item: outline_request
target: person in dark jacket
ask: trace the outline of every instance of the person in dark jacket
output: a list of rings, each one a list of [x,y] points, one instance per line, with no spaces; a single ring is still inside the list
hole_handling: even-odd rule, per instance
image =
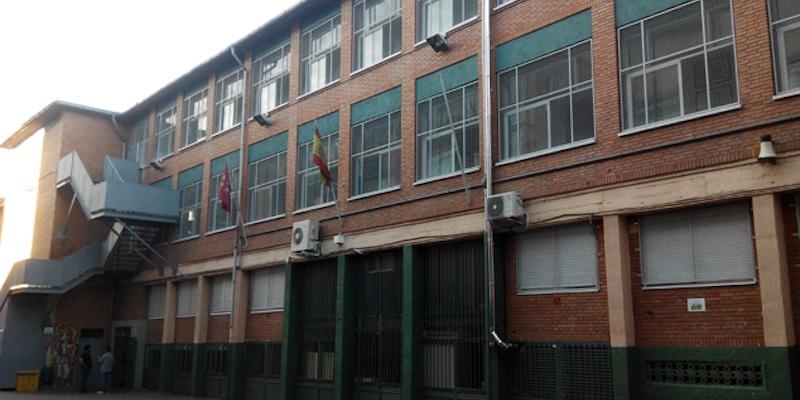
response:
[[[91,369],[92,364],[91,349],[90,345],[85,345],[79,358],[80,370],[81,368],[80,392],[83,393],[87,392],[87,383],[88,379]]]

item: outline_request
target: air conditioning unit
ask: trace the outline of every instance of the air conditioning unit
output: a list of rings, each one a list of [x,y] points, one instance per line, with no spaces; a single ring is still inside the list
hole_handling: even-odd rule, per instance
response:
[[[293,223],[291,246],[291,252],[293,253],[307,255],[317,255],[319,252],[319,222],[315,220],[304,220]]]
[[[485,211],[487,220],[494,222],[507,221],[514,221],[523,219],[525,216],[525,212],[520,194],[514,191],[489,196],[486,201],[486,209]]]

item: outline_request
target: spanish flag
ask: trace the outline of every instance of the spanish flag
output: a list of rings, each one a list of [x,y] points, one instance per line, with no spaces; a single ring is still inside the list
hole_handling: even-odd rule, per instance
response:
[[[328,168],[327,161],[325,155],[325,150],[318,128],[316,128],[313,140],[313,162],[318,166],[322,181],[326,186],[330,187],[332,179],[330,171]]]

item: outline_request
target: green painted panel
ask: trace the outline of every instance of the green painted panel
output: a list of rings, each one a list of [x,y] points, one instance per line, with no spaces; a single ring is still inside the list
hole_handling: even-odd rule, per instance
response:
[[[335,2],[335,7],[330,8],[326,7],[322,7],[316,10],[311,14],[304,19],[301,24],[301,30],[304,31],[313,28],[323,22],[341,13],[341,7],[339,1]]]
[[[229,384],[228,399],[239,399],[243,398],[244,382],[244,364],[246,348],[244,343],[232,343],[229,345],[230,357],[230,367],[228,373]]]
[[[199,396],[203,394],[204,390],[204,379],[203,372],[205,369],[205,353],[206,343],[194,343],[192,346],[192,368],[189,392],[192,396]]]
[[[633,399],[632,391],[631,370],[632,363],[631,358],[632,353],[631,349],[626,347],[614,348],[612,347],[611,351],[612,373],[614,399],[619,400],[628,400]]]
[[[208,90],[208,80],[202,80],[194,83],[186,87],[183,93],[184,100],[189,97],[194,95],[203,90]]]
[[[416,270],[416,252],[414,247],[408,245],[403,247],[403,303],[402,326],[402,349],[401,372],[401,400],[414,400],[419,398],[420,384],[418,371],[420,365],[419,361],[420,347],[419,343],[421,335],[421,323],[417,322],[423,317],[422,303],[423,297],[421,279],[423,275]]]
[[[287,150],[288,136],[288,131],[283,132],[273,136],[250,145],[248,148],[248,162],[251,163],[267,157]]]
[[[591,37],[591,10],[586,10],[523,36],[500,45],[496,49],[496,70],[501,71],[548,54]]]
[[[294,399],[294,380],[292,379],[295,369],[297,340],[296,335],[296,328],[295,305],[297,301],[292,291],[293,283],[293,267],[291,263],[287,261],[285,265],[284,311],[283,318],[283,326],[281,356],[280,389],[280,399]]]
[[[298,126],[298,136],[297,143],[298,145],[313,141],[314,130],[315,126],[320,130],[320,136],[324,137],[328,135],[339,131],[339,112],[337,111]]]
[[[281,35],[271,38],[268,44],[263,45],[262,50],[253,53],[253,59],[254,61],[284,46],[290,42],[290,36],[291,32],[288,31]]]
[[[172,189],[172,176],[171,176],[169,177],[168,177],[152,183],[151,186],[167,189]]]
[[[239,162],[240,156],[238,150],[214,159],[211,163],[211,174],[212,176],[220,174],[224,171],[225,164],[227,163],[229,170],[233,170],[239,168]]]
[[[165,343],[161,345],[161,359],[159,373],[159,382],[158,389],[162,392],[170,392],[172,389],[172,372],[174,357],[174,343]]]
[[[796,367],[795,348],[727,347],[639,347],[632,349],[631,366],[630,370],[634,388],[631,398],[644,398],[652,400],[670,400],[674,399],[691,400],[721,399],[728,400],[761,399],[792,399],[794,390],[792,381],[793,371]],[[730,365],[743,366],[758,366],[762,371],[751,373],[761,377],[762,382],[761,386],[735,386],[723,384],[698,384],[654,382],[649,376],[648,361],[677,361],[679,365],[695,362]],[[741,374],[738,370],[730,374]]]
[[[202,181],[203,177],[203,166],[202,164],[183,171],[179,173],[178,178],[178,187],[181,188],[186,186],[190,184]]]
[[[646,1],[638,0],[615,0],[615,8],[616,26],[620,27],[680,4],[685,3],[690,0],[650,0]]]
[[[389,113],[400,109],[401,99],[401,88],[397,87],[361,101],[351,106],[351,124],[355,125],[375,117]]]
[[[420,101],[441,94],[442,92],[442,81],[444,84],[444,90],[448,90],[456,88],[477,80],[478,76],[478,72],[477,57],[474,56],[467,59],[439,70],[426,76],[421,77],[416,80],[415,91],[416,101]]]
[[[336,309],[334,373],[333,399],[338,400],[348,400],[352,398],[352,384],[354,377],[353,365],[354,357],[353,335],[351,329],[353,325],[353,288],[352,269],[347,268],[347,256],[340,255],[337,259],[337,280]]]

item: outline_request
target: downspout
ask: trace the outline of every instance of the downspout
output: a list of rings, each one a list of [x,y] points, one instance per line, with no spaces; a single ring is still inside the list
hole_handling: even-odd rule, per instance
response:
[[[229,338],[233,332],[236,301],[236,278],[237,270],[240,266],[241,260],[242,242],[241,238],[242,230],[241,204],[243,180],[243,153],[246,129],[246,119],[245,117],[247,85],[247,69],[236,53],[235,48],[231,45],[230,50],[231,55],[243,70],[241,119],[240,124],[239,163],[239,171],[237,183],[238,199],[238,203],[235,208],[237,213],[236,220],[236,229],[231,280],[231,309],[229,321]]]
[[[481,21],[481,58],[483,113],[484,169],[485,193],[484,206],[486,203],[486,199],[493,194],[492,183],[493,179],[492,170],[493,166],[492,157],[492,119],[491,96],[491,51],[490,32],[491,0],[483,0],[483,11]],[[489,331],[494,333],[496,325],[495,304],[494,248],[493,230],[488,218],[484,218],[487,250],[488,276],[487,282],[489,291],[488,300],[488,310],[491,314]]]

